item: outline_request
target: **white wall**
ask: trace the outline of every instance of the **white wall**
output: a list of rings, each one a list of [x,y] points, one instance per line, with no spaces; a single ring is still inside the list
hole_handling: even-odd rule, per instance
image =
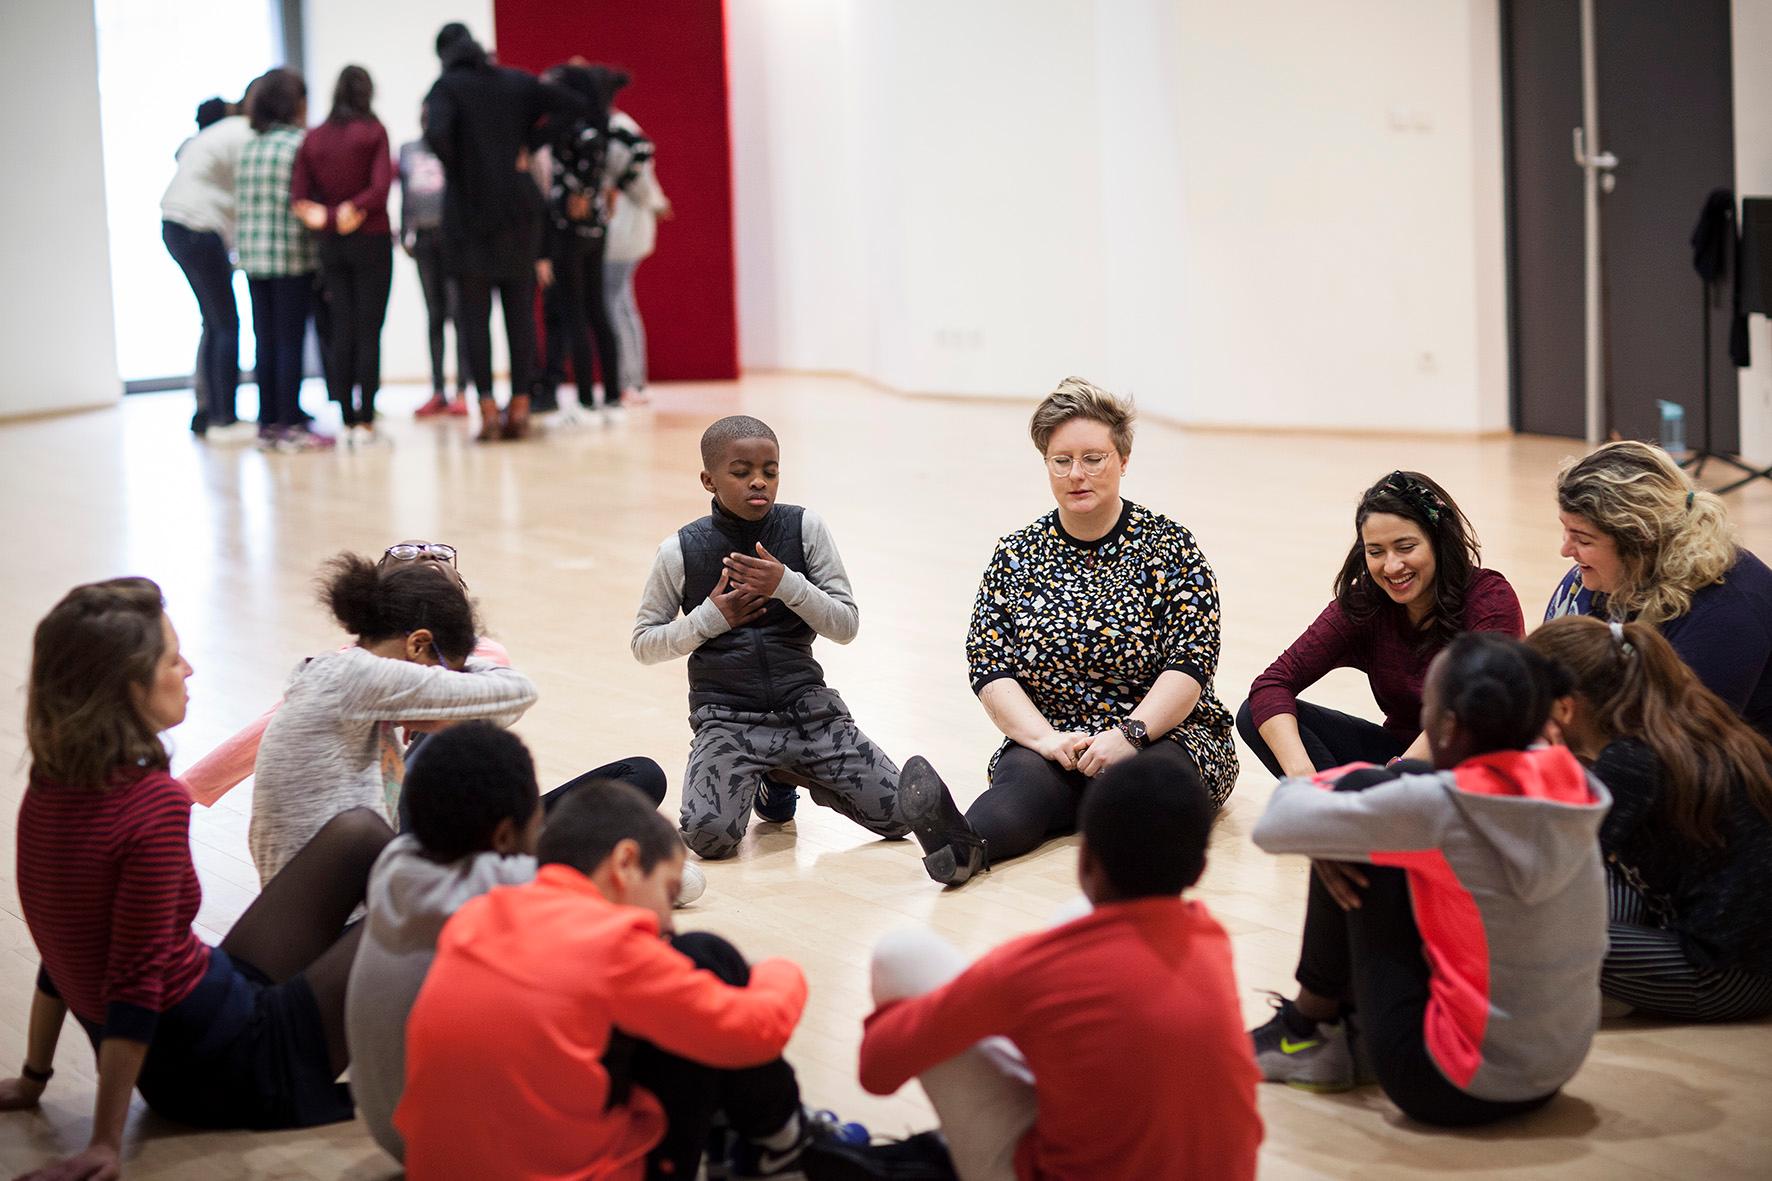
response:
[[[12,162],[7,181],[0,189],[0,257],[5,263],[6,295],[0,325],[0,417],[111,404],[122,395],[116,360],[98,95],[96,31],[93,5],[62,0],[7,0],[0,12],[0,158]]]
[[[852,370],[910,391],[1035,396],[1072,371],[1136,393],[1148,408],[1192,422],[1469,431],[1505,426],[1506,372],[1498,33],[1495,0],[1350,0],[1329,7],[1300,0],[1037,0],[751,1],[731,7],[742,358],[748,366]]]
[[[367,68],[376,86],[375,111],[387,128],[392,152],[420,135],[419,107],[440,69],[433,47],[436,31],[451,20],[464,22],[483,45],[493,48],[492,0],[375,0],[306,0],[304,66],[310,97],[310,122],[316,124],[325,119],[338,73],[348,63]],[[425,306],[414,263],[401,252],[395,256],[394,285],[382,338],[382,368],[385,381],[428,381],[429,363]],[[390,215],[398,228],[399,190],[396,184],[390,199]],[[502,332],[494,331],[496,363],[503,368]],[[455,352],[451,335],[445,370],[453,373]]]
[[[1732,32],[1736,190],[1739,196],[1772,196],[1772,79],[1764,65],[1772,54],[1772,0],[1732,0]],[[1751,368],[1740,371],[1741,453],[1761,463],[1772,463],[1772,322],[1762,315],[1750,316]]]

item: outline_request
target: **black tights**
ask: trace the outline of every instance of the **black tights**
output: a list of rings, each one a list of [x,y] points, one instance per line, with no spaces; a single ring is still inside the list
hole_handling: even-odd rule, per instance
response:
[[[622,393],[619,352],[603,286],[604,238],[584,239],[572,237],[556,252],[553,259],[562,332],[572,360],[580,405],[588,410],[594,406],[594,376],[593,355],[599,364],[607,406],[620,404]],[[555,342],[550,336],[548,351],[550,361],[555,354]]]
[[[987,852],[993,864],[1034,851],[1047,839],[1076,831],[1078,808],[1090,779],[1079,771],[1067,771],[1030,748],[1011,743],[1004,749],[993,770],[989,787],[969,808],[965,817],[974,831],[987,842]],[[1192,783],[1200,791],[1197,767],[1178,742],[1166,739],[1154,741],[1134,758],[1150,762],[1180,783]]]
[[[362,931],[360,924],[344,930],[351,913],[364,901],[371,867],[393,834],[381,816],[367,809],[353,809],[334,817],[268,882],[219,945],[231,958],[248,963],[278,985],[301,973],[312,991],[325,1029],[330,1065],[341,1073],[349,1063],[344,1020],[346,984]]]
[[[1407,877],[1401,868],[1361,865],[1369,884],[1361,892],[1361,907],[1343,911],[1314,871],[1310,876],[1304,936],[1296,978],[1303,988],[1320,996],[1338,1000],[1354,1010],[1384,1092],[1407,1115],[1425,1123],[1451,1127],[1474,1126],[1535,1110],[1556,1093],[1520,1101],[1491,1101],[1472,1096],[1449,1082],[1430,1056],[1425,1039],[1425,1016],[1430,994],[1430,970],[1414,915]],[[1343,777],[1335,790],[1357,790],[1392,778],[1391,774],[1376,770]]]
[[[1298,700],[1295,707],[1300,738],[1315,768],[1322,771],[1356,762],[1369,762],[1381,766],[1404,752],[1406,745],[1381,726],[1362,718]],[[1235,723],[1238,733],[1271,774],[1281,778],[1285,774],[1254,722],[1247,700],[1238,711]]]
[[[716,1116],[723,1113],[734,1132],[750,1141],[762,1140],[781,1130],[800,1109],[799,1087],[793,1069],[781,1057],[751,1069],[720,1069],[674,1055],[615,1030],[603,1061],[610,1078],[609,1105],[625,1103],[635,1083],[655,1095],[665,1110],[667,1125],[664,1138],[647,1157],[647,1178],[695,1178]],[[739,952],[727,941],[705,931],[672,936],[672,945],[699,966],[735,988],[749,985],[749,966]]]
[[[457,277],[458,307],[457,333],[463,342],[478,396],[483,399],[495,398],[490,324],[492,292],[497,288],[505,326],[509,356],[511,389],[514,395],[529,396],[535,348],[534,304],[535,280],[498,280],[479,277]]]

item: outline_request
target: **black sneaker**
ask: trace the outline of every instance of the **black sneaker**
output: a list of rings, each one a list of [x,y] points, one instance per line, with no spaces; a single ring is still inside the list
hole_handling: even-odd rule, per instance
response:
[[[902,769],[898,784],[897,801],[900,818],[911,827],[925,853],[923,860],[926,871],[933,880],[948,886],[962,885],[981,870],[988,869],[988,853],[985,840],[975,833],[955,803],[946,785],[930,763],[921,756],[913,756]]]
[[[800,1166],[808,1181],[954,1181],[958,1178],[945,1140],[938,1131],[926,1131],[902,1140],[873,1144],[819,1143],[808,1148],[802,1155]]]
[[[793,785],[783,783],[764,773],[753,807],[758,818],[767,822],[781,824],[793,820],[797,810],[797,792]]]

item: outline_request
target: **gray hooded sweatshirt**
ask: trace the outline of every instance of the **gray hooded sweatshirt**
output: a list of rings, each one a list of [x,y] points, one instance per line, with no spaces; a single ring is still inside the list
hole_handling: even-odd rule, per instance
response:
[[[366,929],[349,977],[346,1007],[346,1029],[351,1057],[350,1080],[357,1105],[376,1142],[394,1158],[403,1161],[404,1142],[391,1121],[405,1082],[405,1033],[408,1016],[434,958],[438,936],[445,922],[461,905],[499,885],[528,883],[536,874],[536,859],[526,855],[503,856],[488,851],[447,864],[428,859],[414,836],[401,835],[386,847],[373,868],[368,888]]]
[[[1266,852],[1399,867],[1406,872],[1431,978],[1423,1032],[1428,1053],[1450,1083],[1476,1098],[1500,1102],[1527,1100],[1553,1093],[1574,1075],[1589,1050],[1599,1017],[1599,972],[1608,947],[1607,898],[1597,832],[1611,801],[1605,789],[1562,747],[1491,753],[1434,774],[1405,774],[1359,791],[1330,791],[1343,770],[1280,783],[1252,836]]]

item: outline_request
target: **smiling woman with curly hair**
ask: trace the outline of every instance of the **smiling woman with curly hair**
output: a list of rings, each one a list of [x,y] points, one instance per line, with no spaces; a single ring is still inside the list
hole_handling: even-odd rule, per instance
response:
[[[1563,468],[1556,493],[1564,540],[1561,554],[1576,563],[1552,596],[1545,619],[1574,613],[1654,625],[1701,681],[1761,733],[1772,737],[1772,569],[1739,544],[1721,499],[1696,486],[1665,451],[1641,442],[1612,442]]]

